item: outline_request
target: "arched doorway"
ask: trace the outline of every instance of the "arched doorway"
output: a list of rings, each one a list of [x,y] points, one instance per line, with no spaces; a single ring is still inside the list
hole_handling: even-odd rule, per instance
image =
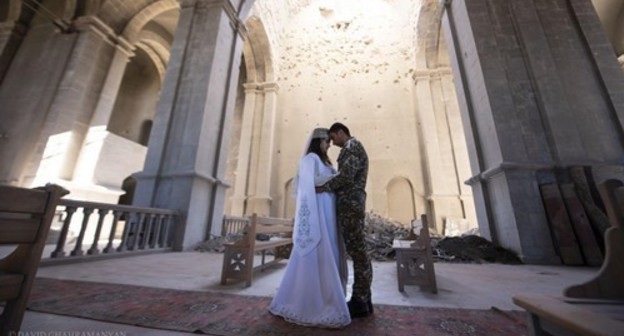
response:
[[[396,177],[389,182],[387,188],[387,200],[388,204],[387,209],[387,213],[388,217],[408,227],[412,220],[416,218],[417,211],[414,198],[414,192],[410,181],[402,177]]]
[[[263,215],[269,215],[272,211],[271,207],[276,205],[273,201],[276,195],[282,196],[281,192],[275,190],[272,166],[275,159],[274,148],[277,137],[275,130],[276,98],[279,88],[274,81],[271,48],[263,23],[258,17],[252,16],[246,22],[248,37],[243,46],[243,52],[237,97],[234,114],[233,132],[231,132],[231,145],[228,157],[228,170],[227,175],[232,181],[233,187],[226,192],[226,213],[237,216],[248,215],[254,212]]]

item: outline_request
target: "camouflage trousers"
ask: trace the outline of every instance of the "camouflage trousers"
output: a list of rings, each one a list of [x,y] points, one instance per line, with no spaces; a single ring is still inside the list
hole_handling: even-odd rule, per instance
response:
[[[355,297],[365,302],[371,299],[372,267],[370,258],[366,250],[364,226],[364,212],[342,211],[339,210],[337,220],[345,242],[347,252],[353,261],[353,265],[354,281],[352,289],[352,297]]]

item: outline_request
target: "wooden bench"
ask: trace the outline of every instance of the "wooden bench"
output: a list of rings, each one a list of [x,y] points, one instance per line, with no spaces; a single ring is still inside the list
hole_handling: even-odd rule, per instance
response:
[[[0,336],[15,334],[19,331],[31,289],[54,214],[60,198],[68,192],[60,186],[49,185],[43,188],[29,189],[7,186],[0,186],[0,245],[16,245],[15,249],[7,256],[0,260],[0,301],[5,301],[5,305],[0,316]]]
[[[605,257],[604,262],[596,277],[583,284],[572,286],[565,289],[563,298],[536,294],[525,294],[512,296],[514,303],[523,308],[529,313],[529,326],[531,335],[607,335],[620,336],[624,334],[624,182],[616,180],[608,180],[598,186],[601,197],[605,206],[610,225],[605,234]]]
[[[422,225],[418,238],[414,240],[393,240],[393,247],[396,253],[398,288],[400,292],[404,292],[404,285],[417,285],[427,287],[433,294],[437,293],[437,288],[429,231],[426,216],[422,214],[420,222]]]
[[[289,257],[292,249],[292,237],[294,221],[290,219],[263,217],[253,214],[250,219],[249,224],[244,231],[243,237],[239,240],[232,243],[228,243],[224,244],[225,250],[221,278],[221,284],[225,285],[229,279],[236,280],[245,280],[247,288],[252,285],[253,271],[262,270]],[[274,250],[274,258],[270,262],[266,262],[265,257],[268,250]],[[262,256],[260,265],[254,266],[254,255],[259,252]],[[256,239],[257,234],[261,234],[272,236],[270,240],[262,241]]]

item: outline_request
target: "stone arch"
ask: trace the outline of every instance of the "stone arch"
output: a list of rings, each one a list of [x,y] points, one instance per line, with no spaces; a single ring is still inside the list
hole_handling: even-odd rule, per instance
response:
[[[128,22],[120,36],[133,47],[141,49],[149,58],[157,69],[161,82],[164,78],[165,72],[169,58],[175,27],[179,18],[179,3],[175,0],[159,0],[148,5],[135,14]],[[164,17],[161,23],[154,23]]]
[[[416,216],[417,210],[415,204],[413,185],[409,179],[405,177],[395,177],[389,181],[386,187],[387,201],[387,213],[389,217],[405,225],[409,224]]]
[[[174,10],[179,10],[179,3],[175,0],[159,0],[145,7],[134,15],[125,26],[123,31],[121,34],[129,43],[133,44],[138,42],[141,38],[142,32],[145,27],[156,18],[162,14]]]
[[[98,9],[97,15],[100,20],[113,30],[116,35],[121,35],[132,20],[142,12],[143,12],[154,3],[159,3],[165,0],[135,0],[131,1],[123,0],[108,0],[102,2]]]
[[[417,52],[424,56],[425,66],[429,69],[434,69],[438,67],[438,59],[441,34],[440,35],[441,27],[441,18],[443,7],[440,6],[439,1],[435,0],[425,0],[422,5],[417,25],[417,36],[416,36],[418,45]]]
[[[166,67],[168,61],[169,55],[169,49],[165,48],[162,44],[156,43],[151,42],[153,41],[141,41],[136,44],[136,47],[142,50],[150,59],[155,67],[161,82],[164,78]]]
[[[234,129],[240,132],[232,132],[232,143],[238,144],[238,151],[234,170],[236,171],[233,192],[231,199],[231,215],[241,215],[252,212],[267,213],[280,213],[285,205],[274,204],[272,210],[268,209],[269,199],[272,193],[281,193],[282,187],[278,185],[269,185],[261,181],[272,181],[271,172],[266,169],[265,159],[271,167],[272,157],[261,157],[260,153],[273,153],[270,147],[274,144],[275,130],[276,96],[279,88],[275,82],[274,63],[271,53],[271,46],[263,23],[258,17],[252,16],[246,22],[247,38],[244,42],[240,76],[239,80],[243,85],[239,93],[243,95],[244,104],[237,105],[235,115],[241,115],[241,119],[235,120]],[[260,143],[251,144],[255,139],[261,139]],[[256,111],[261,111],[259,117]],[[269,120],[268,124],[262,120]]]
[[[152,61],[153,57],[142,48],[137,48],[135,56],[131,59],[126,68],[123,76],[107,128],[112,133],[116,134],[121,137],[142,145],[147,147],[147,142],[151,128],[145,125],[153,120],[162,80],[161,71],[156,64]]]
[[[466,140],[466,132],[470,132],[470,125],[464,125],[460,110],[450,65],[450,55],[442,33],[443,2],[436,0],[426,0],[421,7],[416,28],[417,47],[416,54],[416,71],[414,75],[416,98],[416,114],[420,121],[418,131],[424,155],[422,162],[422,169],[426,180],[424,197],[427,201],[427,208],[425,212],[430,218],[430,224],[441,232],[445,216],[464,218],[476,224],[476,216],[471,188],[462,183],[472,176]]]
[[[248,34],[245,42],[243,51],[248,83],[257,83],[272,82],[274,79],[274,74],[273,63],[269,41],[264,25],[258,17],[252,16],[247,20],[246,25]]]
[[[169,60],[174,31],[179,19],[179,3],[174,0],[159,0],[145,6],[130,18],[120,36],[136,51],[125,68],[117,97],[108,126],[110,131],[142,145],[146,146],[151,127],[145,127],[152,122],[161,85],[164,79],[167,64]],[[141,93],[143,103],[133,102],[127,99],[126,91],[131,92],[137,91]],[[132,74],[136,75],[144,74],[136,78],[132,78]],[[157,77],[152,76],[155,72]]]

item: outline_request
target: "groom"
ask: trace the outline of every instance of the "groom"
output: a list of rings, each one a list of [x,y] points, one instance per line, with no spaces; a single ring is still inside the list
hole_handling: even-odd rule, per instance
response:
[[[342,148],[337,160],[339,174],[316,191],[334,191],[336,196],[337,221],[345,241],[346,248],[353,261],[354,273],[354,280],[351,300],[347,303],[352,318],[366,317],[374,312],[371,297],[372,269],[370,259],[366,251],[364,227],[366,194],[365,189],[368,170],[368,157],[363,145],[356,139],[350,135],[349,129],[342,123],[334,123],[329,130],[329,135],[334,145]]]

